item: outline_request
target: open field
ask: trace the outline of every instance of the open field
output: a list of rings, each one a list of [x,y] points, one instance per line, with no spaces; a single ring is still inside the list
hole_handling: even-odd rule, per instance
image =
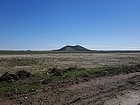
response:
[[[6,82],[0,82],[0,105],[138,105],[140,102],[140,98],[139,94],[140,90],[140,53],[137,52],[133,53],[55,53],[37,54],[39,53],[33,54],[0,54],[0,77],[4,72],[15,73],[16,71],[25,70],[31,72],[33,76],[24,79],[20,79],[16,81]],[[56,76],[49,72],[49,68],[56,68],[61,69],[62,75]]]
[[[0,73],[4,73],[6,71],[15,71],[22,68],[29,69],[29,70],[34,72],[37,71],[41,71],[45,70],[49,68],[55,67],[62,68],[72,67],[76,66],[82,68],[82,67],[87,68],[91,68],[107,66],[111,66],[126,65],[134,65],[139,63],[140,61],[140,53],[49,53],[47,54],[35,54],[17,55],[0,55]]]

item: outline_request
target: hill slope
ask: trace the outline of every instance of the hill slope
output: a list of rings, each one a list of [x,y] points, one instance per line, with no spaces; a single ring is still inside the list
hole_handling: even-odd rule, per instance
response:
[[[79,45],[73,46],[68,45],[62,48],[57,50],[58,51],[90,51],[90,50],[83,47]]]

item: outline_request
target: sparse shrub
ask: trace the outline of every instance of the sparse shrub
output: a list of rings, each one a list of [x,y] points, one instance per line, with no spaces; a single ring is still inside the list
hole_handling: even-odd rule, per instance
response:
[[[11,82],[12,81],[12,77],[8,74],[8,72],[4,73],[0,78],[0,82],[4,81],[7,82]]]
[[[68,71],[72,71],[77,70],[79,69],[75,66],[76,67],[70,67],[66,70]]]
[[[10,74],[8,72],[4,73],[0,78],[1,83],[3,81],[8,82],[12,82],[14,80],[18,80],[20,78],[15,74]]]
[[[13,73],[8,75],[14,80],[18,80],[19,78],[19,76]]]
[[[15,74],[21,78],[30,77],[31,77],[31,73],[25,70],[20,70],[22,71],[17,71]]]
[[[0,82],[4,81],[7,82],[11,82],[15,80],[17,80],[21,78],[30,77],[31,75],[31,73],[24,70],[20,70],[22,71],[17,71],[14,75],[14,73],[9,74],[8,72],[4,73],[0,78]]]
[[[47,78],[41,82],[43,83],[41,84],[48,84],[49,83],[49,79]]]
[[[51,73],[55,76],[62,76],[62,71],[60,69],[56,68],[51,68],[53,69],[49,69],[50,73]]]

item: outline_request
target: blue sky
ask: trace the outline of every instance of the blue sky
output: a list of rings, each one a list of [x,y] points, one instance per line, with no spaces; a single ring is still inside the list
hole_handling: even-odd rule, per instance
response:
[[[91,49],[105,50],[132,49],[140,49],[140,0],[0,0],[0,50],[28,50],[26,49],[34,50],[49,50],[59,48],[66,45],[75,45],[79,44]]]

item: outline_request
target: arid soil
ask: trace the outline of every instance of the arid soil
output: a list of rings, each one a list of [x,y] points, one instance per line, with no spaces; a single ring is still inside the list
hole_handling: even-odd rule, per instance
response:
[[[0,104],[1,105],[139,105],[140,101],[140,73],[136,72],[137,73],[123,74],[112,76],[100,77],[93,79],[90,80],[86,82],[82,82],[78,81],[65,83],[56,83],[47,86],[47,87],[37,91],[29,94],[25,94],[20,96],[15,96],[15,98],[7,99],[1,99]]]

